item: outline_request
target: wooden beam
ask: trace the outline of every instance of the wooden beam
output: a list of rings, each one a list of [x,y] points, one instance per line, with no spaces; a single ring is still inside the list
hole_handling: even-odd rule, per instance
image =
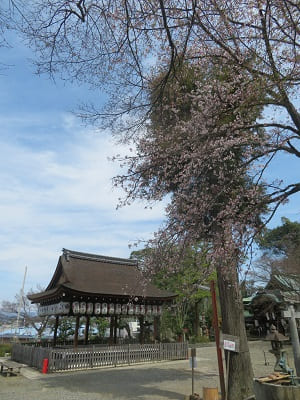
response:
[[[59,317],[57,314],[55,321],[54,333],[53,340],[53,345],[55,348],[57,341],[57,334],[59,323]]]
[[[143,344],[144,342],[144,316],[140,316],[139,318],[140,328],[140,333],[139,338],[140,344]]]
[[[113,343],[114,327],[114,318],[112,315],[110,318],[110,334],[109,343],[111,344]]]
[[[113,343],[116,344],[117,344],[117,336],[118,318],[117,316],[114,316],[114,326],[113,339]]]
[[[79,326],[80,320],[80,316],[76,316],[76,323],[75,327],[74,340],[74,348],[77,348],[78,346],[78,336]]]
[[[84,341],[85,345],[89,344],[88,343],[89,330],[90,324],[90,316],[86,316],[85,334]]]

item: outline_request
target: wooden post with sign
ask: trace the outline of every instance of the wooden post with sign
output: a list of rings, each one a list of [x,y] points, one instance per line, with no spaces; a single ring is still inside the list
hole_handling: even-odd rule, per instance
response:
[[[239,338],[235,336],[226,334],[222,334],[221,339],[222,347],[223,345],[224,352],[227,351],[226,370],[226,383],[225,396],[225,400],[227,400],[228,396],[228,388],[229,374],[229,370],[230,356],[231,352],[239,352]]]
[[[196,348],[191,348],[190,351],[190,365],[192,369],[192,396],[194,396],[194,369],[197,365],[196,364]]]

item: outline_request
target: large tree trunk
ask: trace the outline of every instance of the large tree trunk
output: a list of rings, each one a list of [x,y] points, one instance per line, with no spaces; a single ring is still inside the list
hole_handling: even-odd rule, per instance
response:
[[[243,400],[253,394],[253,373],[247,338],[246,333],[243,311],[243,305],[238,282],[238,277],[236,272],[232,272],[224,271],[221,265],[218,269],[218,283],[221,309],[222,323],[222,333],[239,337],[240,341],[240,346],[239,353],[231,352],[230,356],[229,371],[228,394],[228,400]]]

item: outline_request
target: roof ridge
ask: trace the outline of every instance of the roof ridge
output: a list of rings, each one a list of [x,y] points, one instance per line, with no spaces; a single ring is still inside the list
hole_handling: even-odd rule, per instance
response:
[[[137,266],[138,264],[137,260],[134,260],[122,258],[112,257],[100,255],[89,253],[75,251],[63,248],[63,250],[62,248],[63,254],[66,258],[70,257],[89,260],[100,261],[110,263],[115,263],[119,264]]]

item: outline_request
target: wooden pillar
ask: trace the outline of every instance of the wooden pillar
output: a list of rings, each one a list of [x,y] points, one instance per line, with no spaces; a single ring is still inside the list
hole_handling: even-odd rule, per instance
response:
[[[90,322],[90,316],[87,316],[86,319],[85,331],[84,344],[87,345],[88,343],[89,330]]]
[[[53,340],[53,344],[54,348],[56,346],[57,338],[57,334],[59,322],[59,317],[57,314],[55,321],[54,333]]]
[[[143,344],[144,342],[144,316],[140,316],[139,319],[140,329],[140,333],[139,338],[140,344]]]
[[[76,323],[75,327],[74,340],[74,348],[77,348],[78,346],[78,336],[79,326],[80,320],[80,316],[76,316]]]
[[[153,325],[153,331],[154,341],[156,342],[160,342],[160,316],[154,316]]]
[[[112,315],[110,318],[110,333],[109,344],[112,344],[113,343],[114,327],[114,318]]]
[[[118,321],[118,317],[116,316],[114,316],[114,326],[113,339],[113,343],[116,344],[117,344],[117,333]]]

